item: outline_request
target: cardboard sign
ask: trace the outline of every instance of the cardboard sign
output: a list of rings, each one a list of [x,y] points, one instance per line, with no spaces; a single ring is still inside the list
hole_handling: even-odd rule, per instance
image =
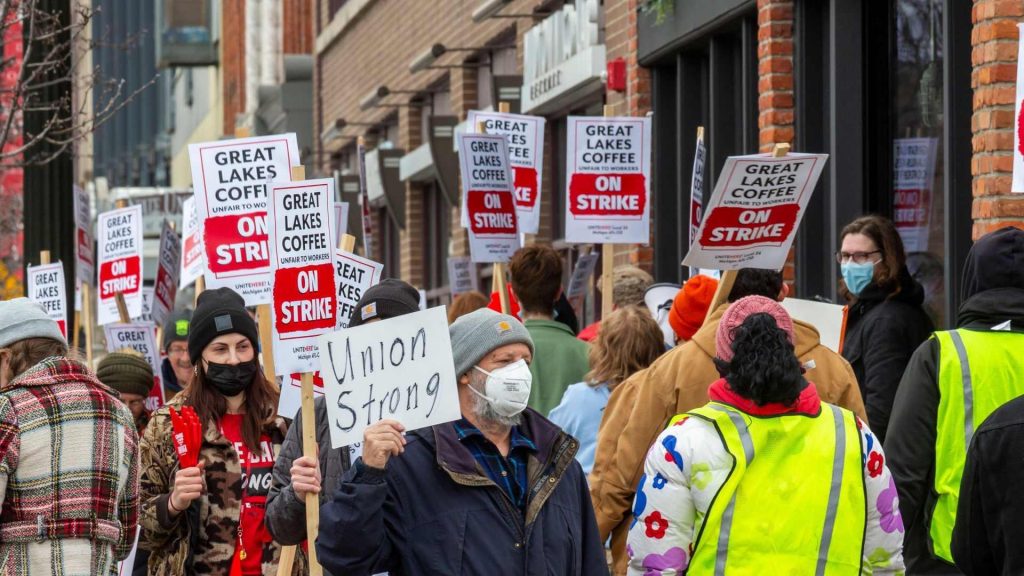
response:
[[[91,221],[90,199],[87,191],[79,186],[74,186],[73,193],[76,228],[76,276],[78,280],[93,285],[95,281],[95,259]]]
[[[495,135],[460,133],[458,138],[461,178],[463,189],[463,206],[468,224],[471,257],[474,262],[497,263],[507,262],[520,245],[520,239],[508,160],[506,137]]]
[[[205,258],[202,241],[202,237],[194,197],[187,199],[183,202],[181,264],[181,268],[179,280],[179,288],[183,289],[204,274]]]
[[[290,181],[290,168],[300,163],[295,133],[280,135],[190,144],[189,149],[195,199],[201,225],[207,267],[205,280],[208,290],[227,286],[238,292],[249,306],[269,303],[271,299],[271,283],[267,221],[268,184]]]
[[[333,214],[334,180],[329,178],[271,185],[269,212],[270,261],[273,271],[273,346],[276,374],[283,376],[293,373],[314,372],[317,368],[319,354],[315,338],[336,328],[337,314],[333,238],[331,222]]]
[[[334,202],[333,209],[333,218],[334,242],[334,246],[339,246],[341,241],[342,237],[348,233],[347,227],[349,216],[349,203],[345,202]]]
[[[363,441],[363,430],[384,418],[398,420],[408,431],[456,420],[461,417],[454,366],[445,307],[435,307],[430,309],[348,329],[323,336],[319,340],[321,355],[321,373],[324,383],[332,446],[344,446]],[[496,320],[494,329],[498,331],[511,328]]]
[[[513,173],[513,184],[518,224],[520,233],[537,234],[539,229],[540,214],[541,176],[543,172],[543,150],[545,118],[541,117],[513,114],[505,114],[470,110],[468,116],[467,124],[474,130],[482,121],[485,133],[506,137],[510,165]]]
[[[581,299],[586,296],[588,280],[594,272],[599,257],[599,253],[595,252],[590,253],[579,256],[570,279],[568,288],[566,291],[566,298],[571,301]]]
[[[67,326],[66,291],[63,267],[61,262],[44,265],[27,267],[26,274],[28,297],[43,307],[50,318],[57,322],[63,335],[67,338],[68,334]]]
[[[1017,62],[1017,66],[1014,125],[1013,166],[1011,191],[1015,193],[1024,193],[1024,23],[1018,23],[1019,35],[1019,50]]]
[[[566,241],[576,243],[626,243],[649,244],[651,122],[649,117],[569,117],[568,119],[567,138],[566,220],[565,233]]]
[[[695,152],[691,181],[689,220],[689,244],[692,245],[697,235],[697,231],[703,218],[703,207],[704,175],[706,152],[703,129],[699,129]],[[691,277],[699,274],[699,269],[691,267],[690,272]]]
[[[129,348],[139,353],[150,364],[154,374],[154,386],[146,400],[146,406],[148,410],[153,411],[164,405],[164,396],[160,376],[160,356],[155,338],[155,332],[152,325],[144,323],[133,323],[129,324],[116,324],[104,326],[108,352],[115,352],[124,348]]]
[[[842,339],[845,329],[846,307],[830,303],[790,298],[786,298],[781,304],[794,320],[799,320],[813,326],[818,330],[821,344],[840,355],[841,351]]]
[[[932,195],[938,147],[938,138],[903,138],[894,140],[894,223],[902,238],[907,253],[927,251],[930,230]]]
[[[178,284],[178,278],[181,267],[181,241],[178,235],[171,227],[169,222],[165,221],[161,233],[158,268],[154,284],[154,295],[152,309],[152,319],[158,325],[162,325],[168,316],[174,308]]]
[[[448,274],[450,290],[453,296],[459,294],[478,290],[479,282],[477,268],[470,257],[448,257],[447,262]]]
[[[137,205],[102,213],[98,218],[99,276],[98,285],[98,324],[103,325],[120,321],[115,297],[118,292],[123,293],[130,317],[139,316],[142,311],[141,293],[142,283],[142,207]]]
[[[356,306],[365,291],[380,282],[382,274],[383,264],[337,249],[335,264],[335,280],[337,284],[337,330],[348,328],[352,317],[356,314],[361,314],[361,320],[367,320],[377,316],[376,307],[369,306],[363,310],[358,310]]]
[[[683,262],[687,266],[722,270],[737,270],[742,268],[781,269],[784,265],[801,219],[829,155],[792,153],[781,158],[769,154],[731,157],[727,158],[708,205],[696,239]]]

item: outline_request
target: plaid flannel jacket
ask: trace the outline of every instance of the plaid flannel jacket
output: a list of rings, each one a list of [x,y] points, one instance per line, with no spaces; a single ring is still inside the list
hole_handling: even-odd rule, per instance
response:
[[[83,364],[65,357],[49,357],[23,373],[0,392],[0,575],[45,574],[108,574],[116,569],[116,561],[126,557],[134,545],[138,513],[138,437],[131,413],[112,390],[100,383]]]

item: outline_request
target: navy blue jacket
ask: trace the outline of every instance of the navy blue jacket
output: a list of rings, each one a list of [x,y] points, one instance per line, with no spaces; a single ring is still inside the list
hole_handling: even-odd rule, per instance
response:
[[[385,473],[362,465],[361,460],[343,476],[333,499],[321,507],[320,530],[316,543],[319,562],[331,573],[356,576],[388,571],[392,576],[447,575],[542,576],[603,575],[608,573],[604,549],[598,533],[585,476],[574,457],[579,442],[529,408],[523,414],[521,429],[539,448],[528,460],[528,498],[524,513],[515,507],[505,493],[484,474],[468,450],[461,444],[451,423],[409,433],[404,454],[390,459]]]

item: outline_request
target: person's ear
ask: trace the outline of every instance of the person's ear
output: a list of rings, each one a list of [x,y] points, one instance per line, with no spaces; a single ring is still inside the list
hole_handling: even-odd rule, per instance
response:
[[[777,301],[781,302],[787,298],[790,292],[789,285],[785,282],[783,282],[778,296]]]
[[[470,379],[469,374],[468,372],[461,375],[458,380],[459,385],[469,385]]]

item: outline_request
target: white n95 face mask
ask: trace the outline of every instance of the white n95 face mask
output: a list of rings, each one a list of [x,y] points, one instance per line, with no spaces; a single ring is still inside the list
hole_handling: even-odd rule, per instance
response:
[[[489,372],[477,366],[473,367],[487,376],[483,394],[470,385],[470,390],[488,402],[497,414],[506,417],[511,417],[520,413],[526,408],[530,393],[532,382],[532,374],[525,360],[521,359],[506,366]]]

